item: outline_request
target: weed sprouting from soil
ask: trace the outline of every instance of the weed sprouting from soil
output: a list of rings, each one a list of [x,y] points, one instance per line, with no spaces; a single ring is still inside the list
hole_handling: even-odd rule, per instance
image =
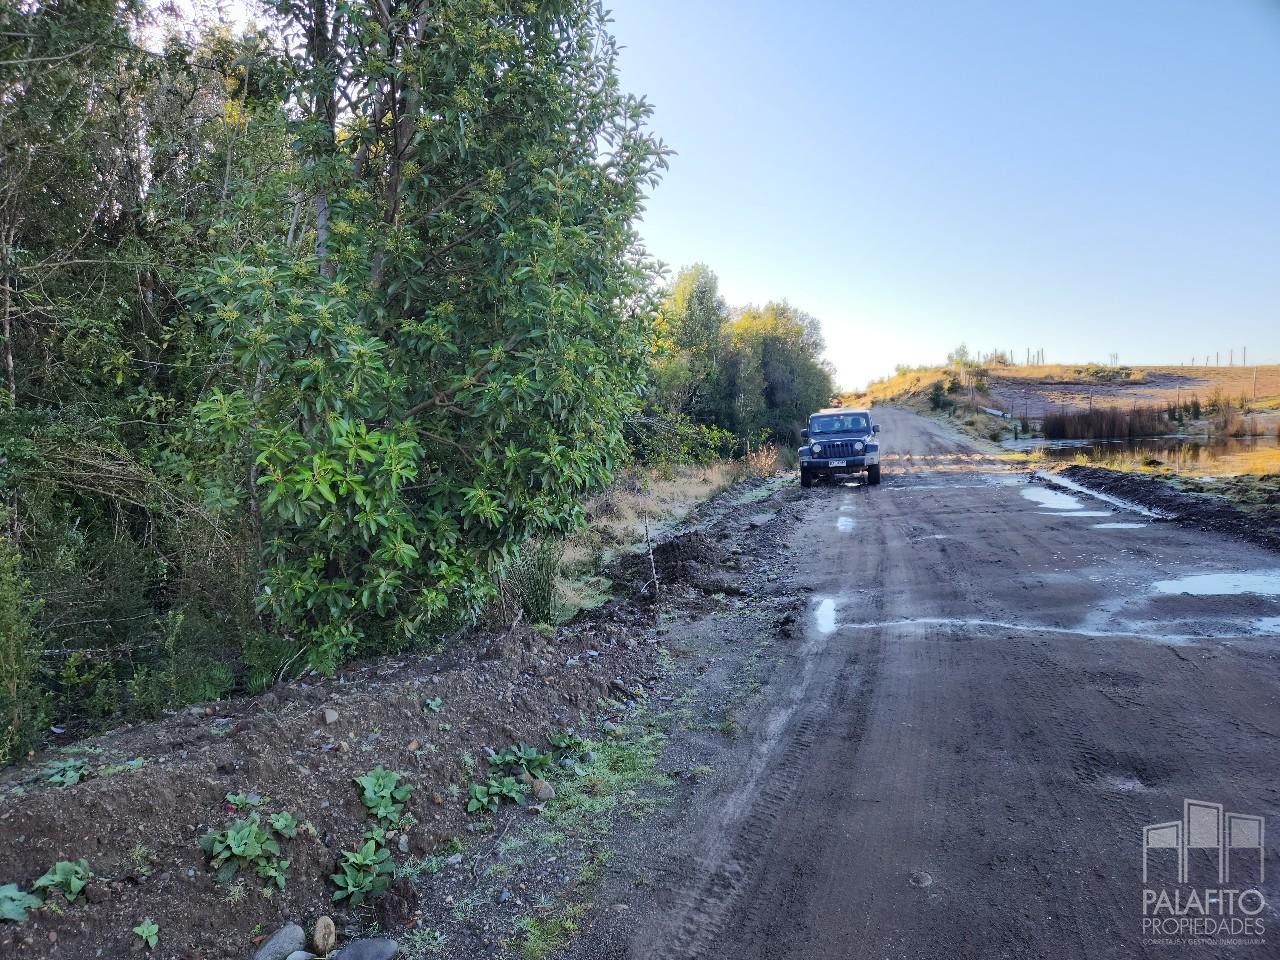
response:
[[[523,935],[520,947],[523,960],[543,960],[567,946],[578,929],[578,923],[586,908],[581,904],[574,904],[551,916],[531,916],[523,918],[517,924]]]

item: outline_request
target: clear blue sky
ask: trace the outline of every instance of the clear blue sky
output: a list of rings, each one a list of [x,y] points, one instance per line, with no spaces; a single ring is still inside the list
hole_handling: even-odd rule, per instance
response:
[[[963,339],[974,349],[1044,347],[1049,361],[1103,360],[1113,351],[1125,362],[1175,362],[1247,344],[1251,360],[1280,362],[1280,0],[796,0],[614,0],[625,87],[656,104],[655,129],[678,153],[641,226],[650,250],[673,267],[701,260],[713,267],[731,303],[786,299],[822,320],[830,358],[846,387],[889,372],[895,363],[935,362]]]

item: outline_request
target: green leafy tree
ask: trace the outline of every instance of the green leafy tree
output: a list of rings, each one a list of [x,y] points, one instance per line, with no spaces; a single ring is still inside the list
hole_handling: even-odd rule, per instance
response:
[[[764,308],[748,308],[725,327],[726,351],[717,418],[741,436],[751,436],[763,432],[778,440],[794,441],[808,414],[830,403],[834,388],[830,369],[822,359],[823,342],[817,320],[785,303],[768,303]]]
[[[585,0],[533,5],[488,0],[284,3],[276,3],[292,56],[295,153],[289,186],[264,204],[286,210],[281,229],[250,246],[230,245],[185,292],[229,357],[196,410],[194,438],[208,438],[204,459],[193,460],[192,478],[203,481],[207,502],[250,519],[261,541],[260,611],[287,639],[278,659],[328,670],[353,653],[397,649],[471,618],[492,593],[493,574],[527,539],[568,530],[580,520],[580,496],[606,481],[624,452],[622,425],[638,404],[649,341],[653,270],[633,231],[643,196],[665,164],[665,151],[644,128],[651,108],[618,90],[616,48],[599,5]]]

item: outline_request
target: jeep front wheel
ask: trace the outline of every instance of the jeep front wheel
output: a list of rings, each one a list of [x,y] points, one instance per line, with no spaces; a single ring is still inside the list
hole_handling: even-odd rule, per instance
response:
[[[881,467],[878,465],[874,465],[867,468],[867,480],[870,485],[878,485],[881,481]]]
[[[800,485],[804,488],[810,488],[813,484],[813,479],[811,475],[808,471],[802,470],[800,472]]]

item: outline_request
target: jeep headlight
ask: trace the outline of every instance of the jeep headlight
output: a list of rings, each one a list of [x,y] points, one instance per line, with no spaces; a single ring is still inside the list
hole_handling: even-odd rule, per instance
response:
[[[810,447],[811,453],[816,456],[821,454],[823,448],[821,443],[813,443]]]

